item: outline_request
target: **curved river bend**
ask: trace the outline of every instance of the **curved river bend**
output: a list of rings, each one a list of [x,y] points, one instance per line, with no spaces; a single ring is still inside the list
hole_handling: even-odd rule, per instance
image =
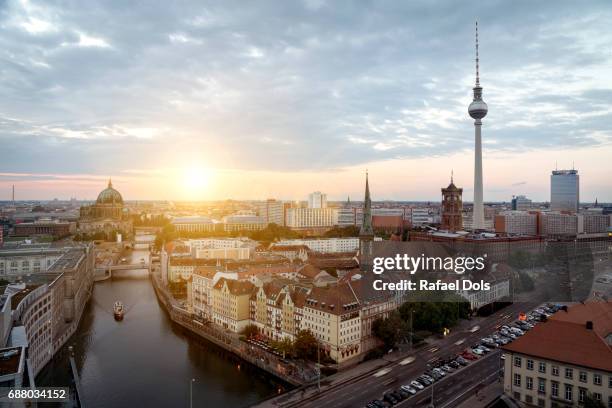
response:
[[[193,377],[193,405],[215,407],[246,407],[280,391],[284,386],[266,373],[246,364],[233,355],[173,324],[159,304],[146,271],[121,271],[111,279],[94,284],[94,292],[76,333],[37,378],[37,386],[60,386],[70,381],[69,373],[68,346],[73,345],[83,392],[82,398],[86,408],[127,407],[189,407],[190,381]],[[122,300],[127,310],[124,320],[120,322],[114,321],[111,308],[116,300]],[[148,250],[134,249],[131,263],[139,262],[141,258],[148,259]]]

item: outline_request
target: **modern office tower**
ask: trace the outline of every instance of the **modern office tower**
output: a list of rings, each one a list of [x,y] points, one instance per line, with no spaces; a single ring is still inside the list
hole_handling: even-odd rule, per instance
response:
[[[310,194],[309,193],[308,200],[308,208],[327,208],[327,194],[317,191]]]
[[[573,170],[556,170],[552,171],[551,180],[551,210],[556,211],[568,211],[577,212],[579,207],[579,176],[577,170],[571,169]]]
[[[282,226],[285,224],[284,215],[284,202],[274,199],[269,199],[265,201],[257,202],[255,205],[258,214],[264,221],[267,224],[273,223]]]
[[[475,161],[474,184],[473,215],[473,230],[485,229],[483,194],[483,181],[482,158],[482,146],[481,135],[482,119],[487,115],[488,107],[482,98],[482,88],[479,81],[479,63],[478,40],[478,26],[476,22],[476,78],[475,85],[473,89],[473,100],[468,109],[469,115],[474,119],[475,133]]]
[[[363,213],[363,219],[359,235],[359,256],[360,266],[363,268],[371,265],[373,254],[373,245],[374,235],[372,223],[372,206],[369,187],[368,175],[366,171],[366,178],[365,193]]]
[[[451,174],[451,180],[449,186],[441,189],[442,195],[441,222],[441,229],[455,232],[463,229],[462,214],[463,210],[462,197],[462,189],[455,186],[453,181],[453,177]]]
[[[519,196],[513,196],[512,198],[511,205],[511,209],[517,211],[529,210],[531,208],[532,204],[532,200],[528,199],[526,196],[522,195],[517,195]]]

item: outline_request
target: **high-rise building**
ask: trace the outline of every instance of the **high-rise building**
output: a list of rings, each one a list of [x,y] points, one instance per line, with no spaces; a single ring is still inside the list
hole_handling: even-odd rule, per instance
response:
[[[532,204],[532,200],[528,199],[526,196],[522,195],[517,195],[519,196],[513,196],[511,202],[511,209],[517,211],[521,211],[528,210],[531,208]]]
[[[275,199],[268,199],[268,200],[255,203],[255,206],[257,213],[264,221],[267,224],[273,223],[281,226],[285,225],[284,212],[284,206],[283,202]]]
[[[451,174],[451,180],[449,186],[441,189],[442,195],[441,224],[442,229],[454,232],[463,229],[462,214],[463,210],[462,197],[462,189],[455,186],[453,181],[453,177]]]
[[[484,215],[483,192],[482,148],[481,132],[482,120],[487,114],[488,108],[482,97],[482,88],[479,81],[479,61],[478,38],[478,26],[476,21],[476,78],[475,85],[473,89],[473,100],[468,109],[469,115],[474,119],[475,133],[475,160],[474,183],[473,216],[473,230],[484,229],[485,225]]]
[[[551,210],[556,211],[570,211],[577,212],[579,207],[579,176],[577,170],[571,169],[573,170],[553,170],[551,176]]]
[[[317,192],[310,193],[308,197],[308,208],[327,208],[327,194],[316,191]]]
[[[359,257],[361,267],[367,267],[371,265],[373,254],[373,245],[374,235],[372,223],[372,206],[369,187],[368,174],[366,171],[366,179],[364,203],[363,214],[363,219],[359,235]]]

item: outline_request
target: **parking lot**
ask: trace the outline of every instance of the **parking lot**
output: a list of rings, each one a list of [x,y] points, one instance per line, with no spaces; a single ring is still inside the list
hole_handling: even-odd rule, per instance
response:
[[[564,307],[563,305],[546,304],[535,308],[527,313],[521,313],[518,319],[510,323],[497,326],[494,331],[487,334],[476,343],[468,346],[462,352],[443,358],[438,358],[428,361],[427,368],[424,372],[413,379],[400,385],[396,385],[392,379],[386,380],[391,387],[384,391],[380,398],[369,401],[364,405],[368,408],[379,408],[400,405],[412,400],[415,396],[433,392],[435,384],[460,372],[463,368],[475,363],[498,348],[511,342],[517,338],[522,336],[540,322],[545,320]],[[503,374],[503,365],[500,359],[499,363],[498,376]],[[481,328],[476,326],[469,331],[476,332]],[[385,373],[378,372],[375,376],[383,377]],[[504,359],[503,354],[493,353],[501,356],[497,358]],[[385,381],[382,377],[380,381]]]

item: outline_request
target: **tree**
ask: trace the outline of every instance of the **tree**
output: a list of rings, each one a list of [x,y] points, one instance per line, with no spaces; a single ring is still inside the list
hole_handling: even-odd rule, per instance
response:
[[[588,394],[585,396],[584,403],[584,408],[605,408],[605,405],[600,400],[596,400],[593,396],[593,394]]]
[[[296,357],[309,360],[315,361],[317,357],[318,340],[314,336],[310,330],[302,330],[296,335],[296,339],[294,343],[294,348]]]
[[[243,330],[242,334],[248,339],[256,336],[260,333],[256,325],[252,324],[248,324]]]
[[[393,311],[386,319],[378,319],[373,322],[372,329],[373,334],[383,342],[386,349],[390,349],[394,347],[396,343],[398,343],[401,338],[405,337],[409,330],[408,324],[402,319],[398,311]]]

